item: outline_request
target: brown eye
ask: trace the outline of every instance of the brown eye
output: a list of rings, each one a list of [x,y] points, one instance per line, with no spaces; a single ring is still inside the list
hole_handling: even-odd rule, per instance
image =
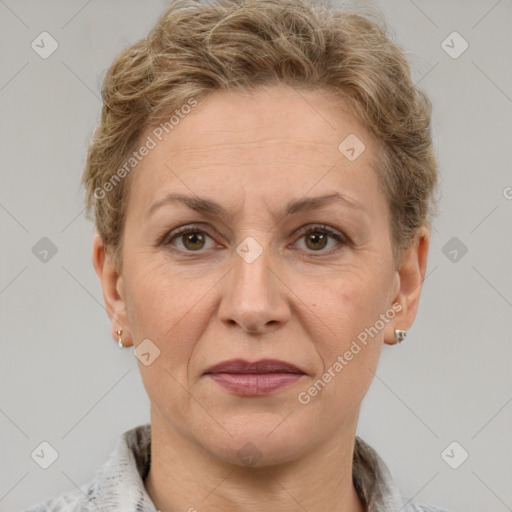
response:
[[[303,229],[300,234],[300,240],[304,239],[305,241],[306,252],[319,252],[323,254],[328,254],[336,250],[336,245],[340,248],[347,243],[347,241],[344,235],[331,229],[324,225],[320,225],[318,226],[313,226]],[[329,245],[329,238],[337,242],[334,246],[326,250],[323,250]]]
[[[316,232],[312,232],[305,235],[306,243],[307,247],[313,250],[320,250],[326,247],[328,240],[329,236],[323,233]]]
[[[196,250],[200,249],[204,246],[205,238],[203,233],[192,232],[181,236],[182,241],[184,246],[188,249],[192,250]]]
[[[169,245],[175,247],[184,252],[197,252],[207,248],[207,242],[209,238],[211,242],[210,248],[214,246],[213,240],[203,229],[190,227],[186,227],[186,226],[173,231],[161,241],[163,245]]]

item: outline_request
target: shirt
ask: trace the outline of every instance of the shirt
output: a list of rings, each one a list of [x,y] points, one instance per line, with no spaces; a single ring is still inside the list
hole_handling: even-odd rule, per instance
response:
[[[91,511],[158,512],[144,486],[144,481],[149,472],[151,459],[151,425],[147,424],[138,426],[125,432],[121,437],[107,461],[95,472],[93,478],[81,488],[62,492],[55,497],[28,508],[23,512],[66,512]],[[375,450],[356,436],[353,460],[353,480],[356,490],[368,512],[448,512],[443,509],[431,506],[416,504],[402,496],[398,488],[391,478],[389,470]]]

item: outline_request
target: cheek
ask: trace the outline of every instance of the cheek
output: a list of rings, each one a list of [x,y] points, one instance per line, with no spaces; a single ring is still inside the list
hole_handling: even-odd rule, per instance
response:
[[[199,282],[190,272],[188,277],[171,266],[166,264],[157,258],[138,258],[127,265],[125,283],[127,291],[127,305],[130,324],[134,333],[147,338],[150,334],[160,336],[167,331],[170,336],[174,327],[181,328],[185,318],[199,302],[204,294],[204,281]]]
[[[339,327],[337,331],[338,336],[331,335],[329,339],[319,342],[316,348],[323,365],[323,369],[308,382],[309,388],[302,389],[302,395],[298,397],[299,403],[304,404],[310,403],[319,416],[325,415],[326,409],[330,411],[330,421],[334,426],[343,423],[350,416],[357,411],[362,400],[366,394],[371,383],[378,364],[380,353],[383,345],[381,333],[373,336],[368,335],[361,323],[361,313],[354,310],[355,315],[351,316],[349,311],[346,315],[338,317]],[[365,318],[371,318],[372,314],[366,314]],[[374,325],[374,319],[366,325]]]
[[[211,313],[204,309],[208,307],[208,289],[213,292],[219,277],[212,273],[200,276],[192,269],[186,273],[176,271],[176,268],[157,258],[146,258],[134,259],[126,267],[125,288],[127,292],[127,313],[135,347],[145,339],[149,339],[160,349],[160,356],[155,362],[172,372],[181,382],[186,383],[188,363],[197,342],[210,319]],[[141,365],[141,371],[144,373],[145,367]]]
[[[376,368],[383,343],[384,325],[380,315],[387,310],[385,287],[385,276],[377,276],[368,271],[364,272],[345,272],[340,280],[335,280],[323,287],[321,299],[316,301],[314,309],[317,315],[320,335],[316,337],[317,341],[316,348],[323,365],[322,373],[318,377],[321,381],[315,387],[320,390],[317,394],[321,401],[328,400],[335,402],[340,412],[350,410],[360,402],[369,387]]]
[[[143,384],[152,403],[159,411],[166,411],[171,417],[180,417],[185,413],[187,378],[189,363],[201,332],[205,327],[200,323],[207,318],[201,310],[201,299],[204,295],[203,281],[186,279],[170,269],[168,265],[146,261],[137,263],[138,272],[129,272],[134,268],[126,266],[129,278],[125,280],[127,293],[127,312],[131,331],[135,347],[149,339],[157,348],[157,357],[147,366],[139,359],[138,364]]]
[[[338,279],[331,279],[322,283],[321,291],[310,295],[310,301],[315,304],[313,309],[318,317],[323,321],[327,335],[322,339],[329,340],[328,351],[336,354],[350,346],[351,341],[375,323],[381,313],[384,313],[387,307],[387,288],[388,284],[384,275],[377,275],[368,268],[344,269]]]

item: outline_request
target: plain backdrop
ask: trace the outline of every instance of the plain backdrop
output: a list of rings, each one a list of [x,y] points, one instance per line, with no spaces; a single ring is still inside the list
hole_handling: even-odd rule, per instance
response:
[[[0,380],[0,510],[17,510],[87,482],[113,449],[122,432],[149,421],[149,403],[131,350],[120,351],[112,339],[99,284],[90,261],[93,225],[85,219],[80,181],[87,147],[100,114],[99,85],[107,67],[122,48],[144,36],[166,5],[165,1],[97,0],[0,1],[1,66],[0,91],[1,125],[0,252]],[[378,451],[406,495],[456,511],[512,511],[512,339],[512,68],[512,3],[508,0],[454,1],[392,0],[378,3],[396,39],[406,51],[415,81],[430,95],[434,106],[433,129],[441,176],[441,212],[435,223],[426,279],[417,320],[403,345],[384,348],[379,368],[362,408],[358,434]],[[46,441],[58,452],[58,459],[47,469],[42,469],[30,455]],[[59,47],[45,59],[30,44],[47,31]]]

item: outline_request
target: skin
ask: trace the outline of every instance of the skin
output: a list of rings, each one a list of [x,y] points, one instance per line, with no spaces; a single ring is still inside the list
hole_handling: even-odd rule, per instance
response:
[[[382,345],[395,343],[394,328],[409,329],[415,318],[427,263],[429,232],[423,227],[397,269],[392,258],[388,207],[373,167],[376,157],[374,140],[359,122],[319,91],[297,92],[284,84],[245,95],[217,92],[185,118],[132,171],[122,251],[123,268],[116,269],[98,234],[94,239],[93,262],[101,282],[106,307],[112,320],[112,336],[122,326],[124,346],[136,346],[148,338],[160,349],[160,355],[148,366],[138,362],[144,385],[151,403],[152,465],[144,486],[160,511],[188,510],[211,511],[364,510],[352,482],[352,456],[360,405],[376,371]],[[252,361],[269,357],[290,362],[306,373],[295,384],[265,397],[240,397],[224,389],[203,373],[212,365],[237,356]],[[306,406],[298,402],[298,394],[309,389],[365,329],[398,302],[403,307]],[[288,201],[338,192],[361,204],[362,208],[350,208],[337,203],[286,216],[274,216]],[[148,208],[171,192],[208,198],[221,204],[230,213],[225,217],[197,212],[178,202],[164,204],[147,216]],[[193,223],[211,228],[200,240],[182,235],[160,246],[160,235]],[[352,163],[337,148],[348,134],[357,134],[367,149]],[[324,224],[349,238],[346,243],[299,233],[299,227]],[[254,238],[263,252],[249,264],[235,250],[247,236]],[[249,442],[260,459],[253,466],[240,459],[237,452]]]

